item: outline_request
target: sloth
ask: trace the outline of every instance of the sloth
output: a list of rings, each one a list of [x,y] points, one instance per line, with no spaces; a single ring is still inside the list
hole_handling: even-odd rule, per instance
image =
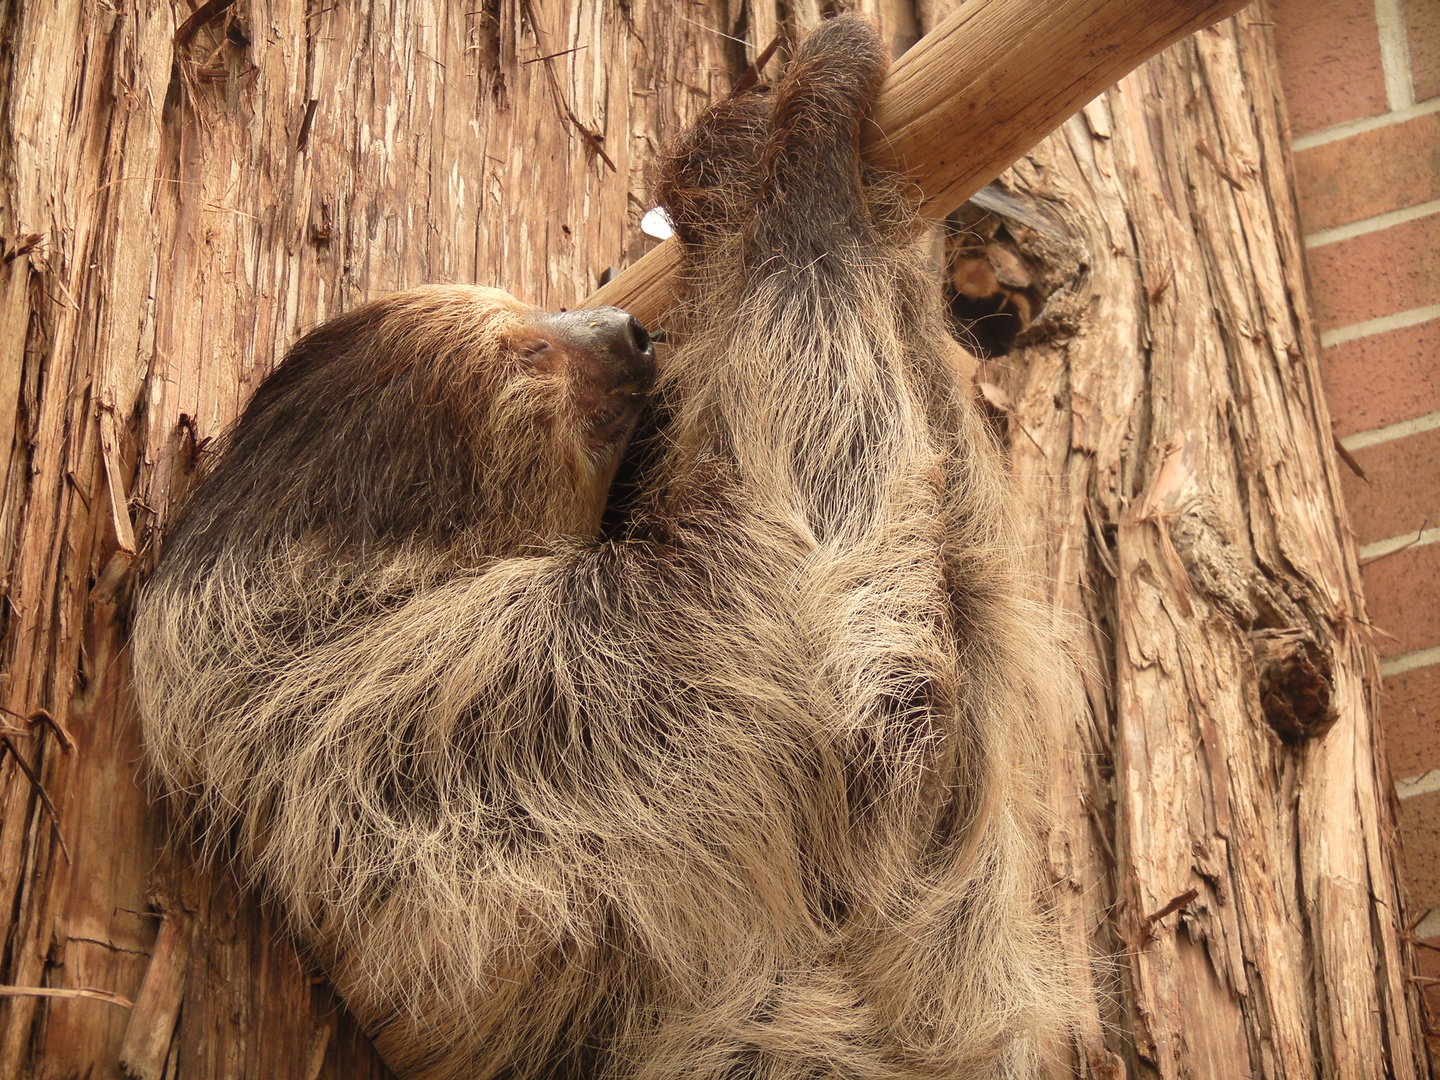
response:
[[[256,393],[191,499],[137,603],[133,655],[148,760],[178,817],[265,893],[401,1077],[531,1080],[890,1080],[1021,1075],[1058,1014],[1040,870],[1037,738],[1057,672],[1012,539],[998,451],[957,375],[936,286],[917,247],[914,207],[901,183],[860,163],[858,134],[887,62],[874,30],[844,15],[815,30],[773,88],[747,87],[708,110],[662,159],[657,189],[684,249],[673,349],[658,370],[647,332],[615,308],[543,315],[492,289],[432,286],[366,304],[306,335]],[[622,454],[636,463],[625,506],[607,522],[606,501]],[[665,420],[629,448],[641,412]]]

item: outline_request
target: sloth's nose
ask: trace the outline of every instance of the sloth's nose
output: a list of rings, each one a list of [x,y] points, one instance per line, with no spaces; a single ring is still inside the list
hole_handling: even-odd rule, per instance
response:
[[[649,333],[633,316],[619,308],[604,307],[573,312],[583,324],[582,337],[590,337],[594,344],[620,360],[643,363],[653,360],[653,345]]]
[[[653,376],[655,364],[654,346],[650,335],[642,324],[627,312],[614,306],[566,311],[545,317],[545,323],[566,346],[582,350],[595,356],[612,377],[622,382],[646,382]]]

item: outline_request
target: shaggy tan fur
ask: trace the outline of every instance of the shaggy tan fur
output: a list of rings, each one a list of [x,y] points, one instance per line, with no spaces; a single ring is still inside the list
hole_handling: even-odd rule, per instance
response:
[[[913,248],[911,212],[888,182],[860,174],[857,132],[885,62],[873,30],[846,16],[816,31],[772,94],[749,91],[712,109],[670,154],[659,189],[687,249],[682,341],[653,390],[663,427],[649,439],[629,511],[602,536],[595,518],[649,371],[612,363],[595,344],[532,348],[534,317],[503,295],[448,288],[400,295],[320,328],[258,393],[143,594],[135,631],[136,676],[150,761],[175,803],[276,900],[393,1066],[403,1077],[856,1080],[981,1077],[1024,1068],[1024,1047],[1052,1001],[1038,896],[1033,725],[1052,684],[1051,651],[1022,595],[995,449],[952,370],[936,289]]]

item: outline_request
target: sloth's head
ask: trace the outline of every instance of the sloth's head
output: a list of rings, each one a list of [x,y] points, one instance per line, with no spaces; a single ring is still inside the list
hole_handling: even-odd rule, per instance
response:
[[[598,308],[559,313],[539,312],[500,290],[465,286],[431,286],[388,295],[322,324],[295,344],[277,370],[263,382],[224,444],[219,461],[197,490],[168,547],[182,562],[207,561],[223,553],[262,554],[306,538],[319,538],[331,551],[359,550],[422,543],[478,549],[492,555],[512,554],[561,537],[594,535],[606,494],[655,373],[654,349],[643,326],[619,308]]]

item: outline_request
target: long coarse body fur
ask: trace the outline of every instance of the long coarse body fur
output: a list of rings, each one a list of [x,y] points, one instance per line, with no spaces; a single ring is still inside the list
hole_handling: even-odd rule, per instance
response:
[[[173,800],[278,903],[393,1067],[404,1077],[681,1079],[988,1077],[1048,1015],[1031,731],[1046,690],[1046,645],[1022,599],[995,450],[953,372],[935,287],[913,248],[914,226],[893,185],[860,172],[858,129],[884,67],[883,49],[862,21],[841,17],[816,31],[773,94],[745,93],[714,108],[672,151],[659,188],[687,250],[681,339],[653,391],[667,420],[622,526],[602,537],[590,508],[611,473],[578,467],[563,423],[537,409],[547,383],[504,359],[511,307],[454,290],[417,294],[334,332],[337,379],[361,380],[360,390],[261,391],[141,597],[134,660],[149,757]],[[265,422],[281,400],[305,416]]]

